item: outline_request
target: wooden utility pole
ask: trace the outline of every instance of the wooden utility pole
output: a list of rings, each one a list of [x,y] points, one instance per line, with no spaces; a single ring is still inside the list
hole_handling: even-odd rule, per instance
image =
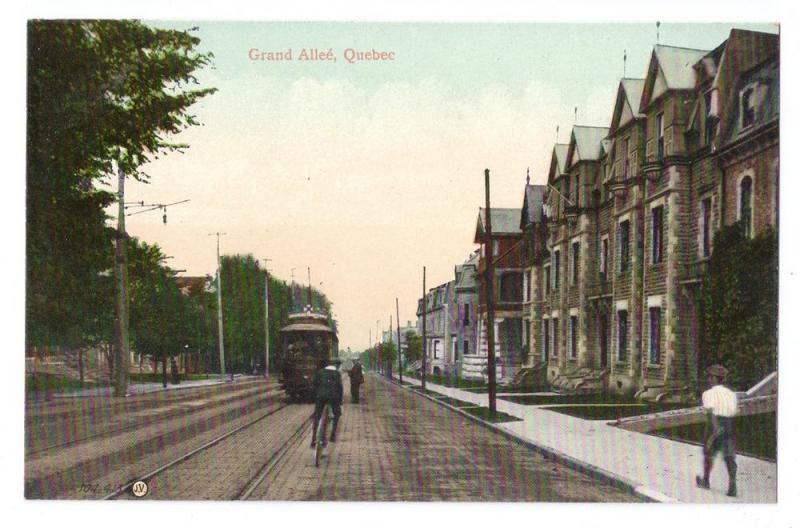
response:
[[[125,175],[123,170],[118,164],[118,222],[115,251],[116,293],[115,348],[116,377],[114,393],[116,397],[127,397],[129,347],[128,330],[127,262],[127,235],[125,229],[125,216],[124,193]]]
[[[402,384],[402,363],[401,340],[400,328],[399,319],[399,301],[396,297],[396,304],[397,326],[397,339],[398,343],[397,347],[398,357],[398,374],[400,383]]]
[[[220,363],[220,379],[224,382],[225,374],[225,362],[224,339],[223,316],[222,297],[221,264],[219,248],[219,239],[221,235],[226,235],[226,233],[215,232],[208,235],[211,236],[216,236],[217,242],[217,290],[218,312],[218,335]]]
[[[494,337],[494,261],[491,221],[490,190],[490,184],[489,169],[485,169],[485,197],[486,201],[484,245],[485,251],[485,275],[487,314],[488,363],[489,405],[490,414],[493,418],[496,414],[496,375]]]
[[[423,265],[423,285],[422,308],[422,361],[421,384],[422,388],[425,389],[425,385],[427,362],[427,350],[426,319],[426,269]]]

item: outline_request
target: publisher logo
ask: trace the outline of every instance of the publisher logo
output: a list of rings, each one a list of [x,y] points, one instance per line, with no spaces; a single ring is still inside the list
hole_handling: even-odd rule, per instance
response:
[[[144,497],[148,492],[148,486],[146,482],[140,480],[140,481],[135,482],[132,486],[131,490],[133,495],[138,498]]]

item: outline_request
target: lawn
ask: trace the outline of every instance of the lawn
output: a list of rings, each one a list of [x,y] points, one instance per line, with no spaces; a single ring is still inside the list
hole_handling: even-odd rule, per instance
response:
[[[502,412],[497,411],[494,418],[491,417],[489,409],[485,407],[469,407],[461,409],[465,412],[489,422],[497,423],[517,421],[521,421],[521,419]]]
[[[619,404],[642,403],[631,398],[627,398],[606,394],[545,394],[541,395],[515,396],[503,396],[501,399],[526,405],[542,405],[565,404]]]
[[[590,420],[612,420],[634,416],[638,416],[677,409],[687,407],[683,404],[674,404],[666,403],[662,404],[648,403],[618,403],[614,404],[598,404],[580,405],[550,406],[542,407],[545,409],[580,418]]]
[[[163,374],[159,372],[160,373],[131,373],[128,380],[132,383],[145,383],[152,382],[161,383],[163,379]],[[219,374],[180,374],[180,381],[204,380],[209,379],[213,376],[219,377]],[[171,375],[168,371],[167,378],[168,383],[171,383]]]
[[[478,405],[470,402],[467,402],[449,397],[441,397],[436,399],[450,405],[454,407],[460,408],[467,407],[474,407]]]
[[[736,439],[737,452],[774,461],[777,459],[777,425],[776,412],[765,413],[734,417],[734,428]],[[660,429],[649,433],[654,435],[692,443],[702,443],[705,425],[703,422]]]
[[[26,375],[26,393],[51,392],[70,392],[88,388],[92,388],[108,386],[108,383],[80,382],[79,380],[51,374],[44,373],[40,373],[35,376],[31,375]]]
[[[431,375],[426,375],[426,381],[431,383],[448,387],[467,389],[481,388],[486,386],[484,382],[479,380],[467,380],[460,378]],[[415,375],[406,375],[409,377],[419,380],[420,378]]]

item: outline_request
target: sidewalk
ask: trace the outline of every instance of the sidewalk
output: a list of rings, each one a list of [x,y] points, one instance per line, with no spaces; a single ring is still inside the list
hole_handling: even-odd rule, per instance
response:
[[[497,410],[515,416],[523,421],[492,425],[536,447],[550,451],[598,473],[611,476],[632,486],[635,492],[659,502],[714,503],[777,503],[777,463],[737,454],[738,470],[737,474],[738,498],[727,498],[727,474],[724,463],[720,457],[716,459],[711,475],[711,490],[705,490],[695,487],[695,475],[702,473],[702,447],[626,430],[609,425],[604,420],[587,420],[569,416],[535,406],[518,404],[498,399]],[[479,394],[426,382],[426,388],[446,396],[488,407],[488,394]],[[420,380],[405,377],[404,381],[420,386]]]

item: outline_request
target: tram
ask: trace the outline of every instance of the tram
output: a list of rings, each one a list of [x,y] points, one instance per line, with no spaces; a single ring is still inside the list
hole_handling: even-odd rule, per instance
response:
[[[328,323],[328,318],[325,314],[306,311],[301,313],[289,315],[288,324],[281,329],[281,364],[279,381],[286,394],[293,400],[306,400],[313,399],[313,380],[320,361],[333,359],[338,357],[338,339],[335,332]]]

